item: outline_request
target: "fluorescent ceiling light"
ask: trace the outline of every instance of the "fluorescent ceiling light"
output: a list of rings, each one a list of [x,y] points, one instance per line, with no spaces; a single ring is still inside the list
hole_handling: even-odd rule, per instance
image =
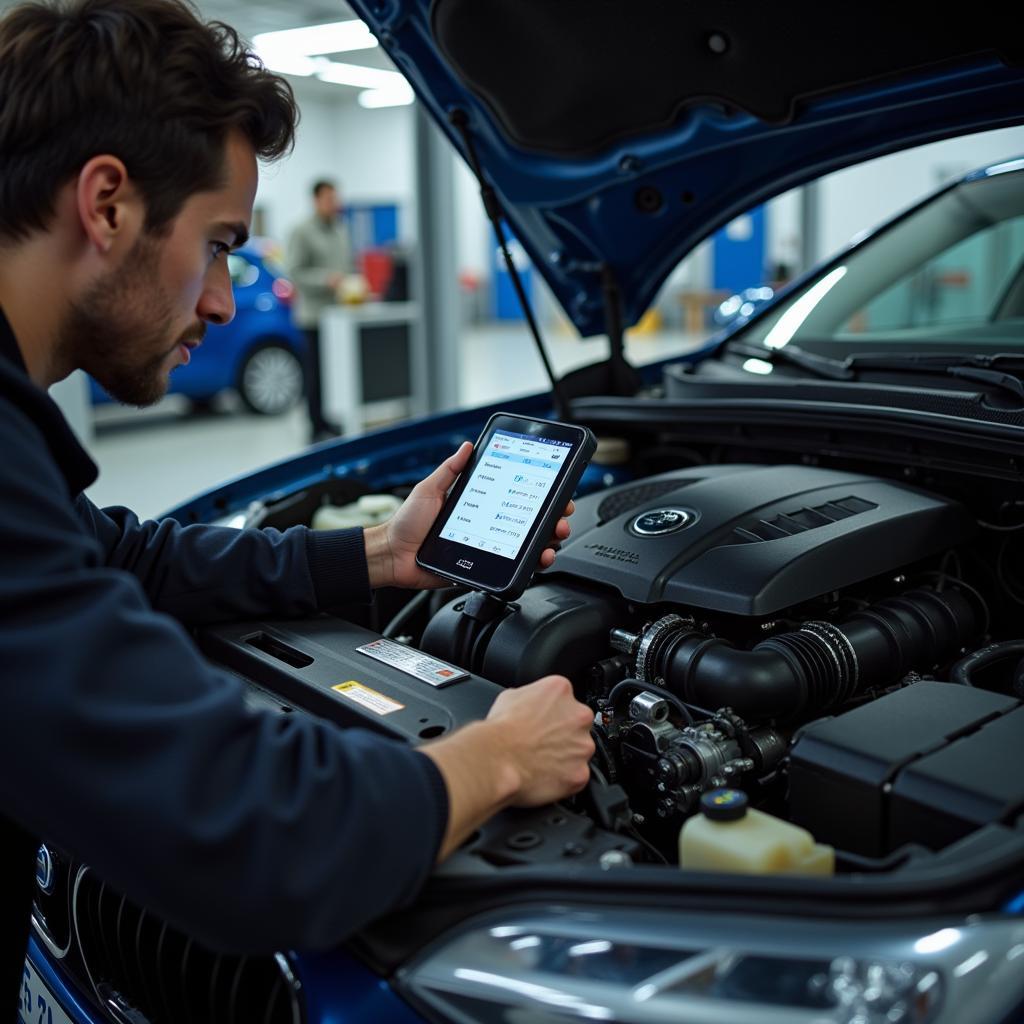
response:
[[[361,106],[370,109],[411,104],[415,96],[403,75],[395,71],[331,60],[323,55],[374,47],[378,43],[363,21],[355,20],[256,35],[253,41],[255,52],[268,69],[277,73],[301,77],[315,77],[329,83],[361,89],[358,99]]]
[[[272,52],[280,56],[312,56],[372,48],[378,43],[365,23],[357,18],[346,21],[260,34],[254,37],[253,45],[260,54]]]
[[[403,81],[402,86],[393,88],[365,90],[358,94],[358,104],[367,109],[375,109],[394,106],[410,105],[414,99],[413,90]]]
[[[391,71],[359,65],[329,61],[323,61],[321,66],[315,73],[322,81],[368,89],[393,90],[408,87],[405,78],[396,71]]]
[[[268,69],[272,72],[300,77],[307,77],[315,75],[324,61],[298,55],[277,55],[257,51],[257,55]]]

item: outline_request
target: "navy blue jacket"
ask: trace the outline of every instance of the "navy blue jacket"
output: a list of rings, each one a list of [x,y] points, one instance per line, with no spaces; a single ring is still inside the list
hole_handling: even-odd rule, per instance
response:
[[[10,327],[0,312],[0,846],[9,865],[0,878],[0,929],[7,932],[0,983],[14,985],[27,932],[38,836],[81,858],[118,889],[209,945],[242,953],[331,946],[374,916],[410,900],[432,869],[448,818],[444,783],[433,761],[403,744],[299,715],[279,716],[246,708],[241,683],[203,660],[185,627],[259,615],[296,616],[370,596],[361,531],[246,530],[138,521],[127,509],[97,509],[82,493],[97,473],[50,397],[30,382]]]

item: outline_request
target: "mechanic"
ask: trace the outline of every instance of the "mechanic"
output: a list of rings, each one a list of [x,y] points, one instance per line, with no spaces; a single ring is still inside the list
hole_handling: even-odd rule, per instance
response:
[[[589,771],[591,713],[573,699],[568,679],[553,676],[500,695],[487,718],[420,750],[314,719],[248,711],[240,682],[203,661],[187,630],[207,623],[262,615],[299,616],[369,596],[379,586],[430,587],[440,582],[416,568],[413,556],[471,450],[467,443],[418,486],[390,523],[364,531],[251,531],[139,521],[127,508],[97,509],[83,494],[97,473],[45,389],[81,367],[124,403],[147,405],[164,395],[170,371],[185,361],[209,324],[227,323],[234,312],[226,255],[247,236],[257,184],[257,159],[281,157],[292,145],[297,110],[288,85],[261,67],[226,25],[204,25],[183,0],[72,0],[16,6],[0,20],[0,660],[4,707],[0,722],[0,842],[8,867],[0,877],[3,1000],[13,1008],[22,969],[40,836],[90,863],[109,883],[211,946],[241,952],[330,947],[372,918],[410,901],[435,864],[504,805],[541,805],[583,788]]]
[[[336,303],[346,274],[353,273],[353,264],[348,230],[340,218],[341,206],[336,185],[321,179],[312,188],[314,208],[312,216],[294,229],[289,239],[287,261],[288,270],[296,289],[296,300],[293,310],[296,325],[302,330],[305,342],[304,359],[304,382],[310,426],[310,440],[314,443],[342,434],[339,425],[326,418],[323,409],[322,364],[320,330],[320,318],[324,309]]]

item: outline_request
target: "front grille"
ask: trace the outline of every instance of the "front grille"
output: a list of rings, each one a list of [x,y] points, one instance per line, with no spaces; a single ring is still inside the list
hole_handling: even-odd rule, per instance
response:
[[[284,956],[241,956],[214,953],[131,902],[84,867],[78,870],[72,901],[72,918],[84,977],[76,978],[85,989],[92,992],[109,1019],[117,1024],[180,1024],[184,1022],[215,1021],[219,1024],[302,1024],[303,1016],[298,984]]]

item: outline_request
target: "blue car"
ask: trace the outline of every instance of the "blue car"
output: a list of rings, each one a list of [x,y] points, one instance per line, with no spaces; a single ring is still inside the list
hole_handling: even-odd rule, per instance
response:
[[[272,258],[270,244],[255,238],[228,258],[236,305],[236,316],[229,325],[209,327],[203,344],[192,351],[190,363],[171,372],[168,393],[183,395],[197,403],[207,403],[222,391],[234,389],[250,411],[264,415],[279,415],[299,403],[303,393],[303,336],[291,321],[291,303],[295,288]],[[94,380],[90,380],[93,404],[109,403],[111,399]]]
[[[671,270],[703,238],[765,199],[849,164],[948,136],[1024,123],[1024,70],[1000,15],[981,4],[948,20],[861,5],[824,30],[820,5],[649,5],[522,0],[351,0],[449,139],[494,192],[491,200],[582,334],[608,334],[612,357],[504,409],[587,424],[603,442],[579,486],[572,538],[515,603],[476,619],[465,591],[379,592],[372,606],[305,621],[249,621],[208,628],[196,638],[205,656],[246,682],[253,705],[377,730],[416,745],[479,717],[500,690],[550,672],[565,673],[594,712],[596,753],[587,789],[557,807],[502,811],[444,863],[411,906],[380,919],[333,951],[269,950],[257,957],[209,950],[118,891],[61,849],[42,846],[22,1009],[25,1024],[198,1021],[237,1024],[562,1024],[569,1021],[702,1024],[1010,1024],[1024,1020],[1024,349],[1024,158],[984,167],[946,186],[734,321],[694,356],[633,368],[622,355],[622,329],[640,318]],[[326,503],[353,511],[365,496],[402,496],[462,440],[476,438],[494,407],[435,416],[327,445],[226,484],[168,513],[180,522],[280,528],[312,523]],[[356,648],[384,636],[466,670],[469,677],[438,690],[383,664],[371,671],[386,717],[338,696],[330,684],[369,672]]]

